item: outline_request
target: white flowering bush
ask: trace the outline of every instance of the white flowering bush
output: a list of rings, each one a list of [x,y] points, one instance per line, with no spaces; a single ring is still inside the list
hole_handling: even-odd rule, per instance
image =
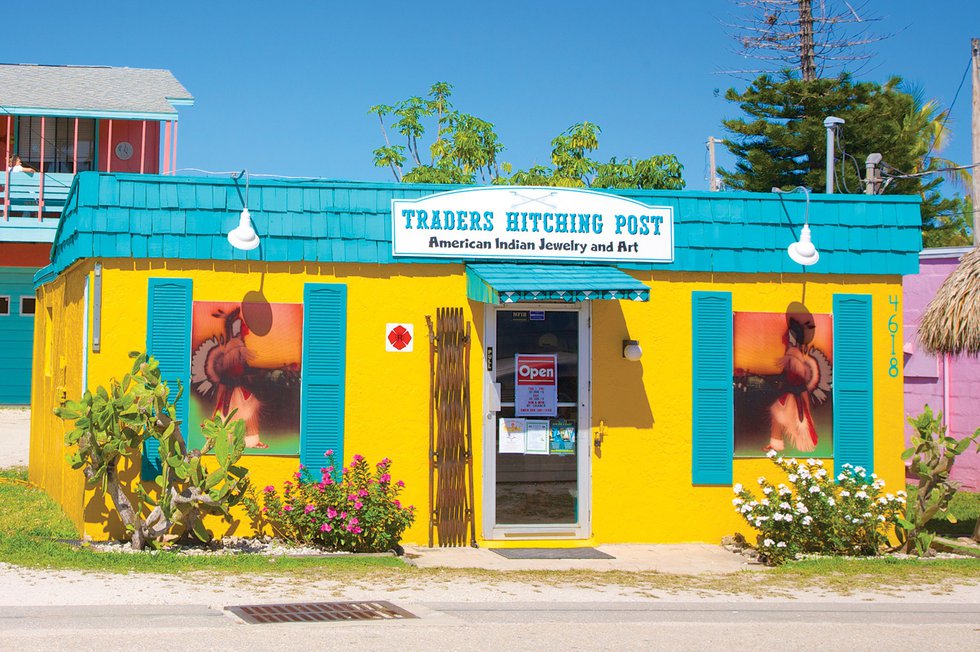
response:
[[[835,477],[825,468],[822,460],[809,459],[802,461],[781,457],[773,450],[767,456],[786,473],[788,483],[775,485],[762,476],[758,480],[761,498],[739,484],[733,487],[736,496],[733,500],[734,509],[759,532],[757,548],[760,560],[771,565],[778,565],[806,554],[857,556],[877,555],[888,542],[888,533],[893,530],[906,502],[905,492],[885,493],[883,481],[859,466],[843,465],[842,472]]]

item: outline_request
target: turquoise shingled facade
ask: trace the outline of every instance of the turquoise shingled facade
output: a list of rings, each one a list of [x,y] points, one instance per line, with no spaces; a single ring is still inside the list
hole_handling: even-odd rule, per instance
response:
[[[224,236],[236,226],[247,195],[244,180],[87,172],[77,175],[54,244],[52,265],[37,275],[39,284],[82,258],[98,257],[337,262],[384,264],[395,262],[391,253],[390,201],[394,198],[414,198],[457,188],[450,186],[329,181],[251,180],[247,201],[255,227],[263,242],[262,249],[244,252],[233,249]],[[675,261],[661,264],[618,264],[620,268],[674,271],[765,273],[797,273],[805,271],[786,256],[786,247],[798,238],[805,210],[805,197],[757,193],[718,193],[671,191],[605,190],[649,204],[673,206],[675,218]],[[819,264],[806,269],[806,273],[897,275],[917,273],[921,244],[919,198],[899,196],[812,195],[809,214],[814,243],[822,253]],[[399,262],[449,263],[448,259],[400,258]]]

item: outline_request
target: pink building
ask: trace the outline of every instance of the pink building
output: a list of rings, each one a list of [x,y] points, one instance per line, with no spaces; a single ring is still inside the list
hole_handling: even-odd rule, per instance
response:
[[[934,356],[923,350],[917,339],[918,325],[927,306],[944,280],[957,265],[962,255],[969,251],[969,247],[926,249],[920,253],[920,273],[903,279],[905,334],[905,410],[907,415],[919,415],[926,403],[936,412],[942,411],[949,432],[955,436],[973,433],[980,425],[980,358],[962,356],[958,357]],[[980,455],[972,449],[957,460],[952,476],[966,488],[975,491],[980,490]],[[913,428],[906,425],[906,441],[910,440]]]

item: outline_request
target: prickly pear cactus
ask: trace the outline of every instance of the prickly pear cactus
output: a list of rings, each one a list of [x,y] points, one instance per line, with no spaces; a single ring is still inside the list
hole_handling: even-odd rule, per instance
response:
[[[231,519],[229,510],[241,501],[248,486],[247,469],[237,465],[245,449],[245,422],[235,418],[233,413],[225,419],[218,416],[203,423],[204,448],[187,451],[182,437],[171,434],[160,439],[160,452],[162,464],[162,474],[158,480],[161,486],[171,488],[162,494],[159,506],[164,518],[183,531],[184,535],[207,543],[213,536],[205,527],[202,520],[205,515],[218,515]],[[214,454],[213,464],[204,462],[204,455]]]
[[[927,523],[935,517],[955,522],[955,517],[947,510],[960,485],[950,480],[950,475],[957,457],[967,451],[980,440],[980,429],[970,435],[957,439],[947,434],[941,411],[935,417],[930,407],[926,405],[922,414],[916,417],[909,417],[908,422],[917,430],[911,441],[912,446],[903,452],[902,459],[909,461],[909,468],[919,481],[915,500],[908,501],[906,517],[899,520],[898,533],[903,551],[923,555],[927,554],[934,535],[926,531]]]
[[[176,396],[170,401],[170,387],[162,380],[158,362],[145,354],[133,353],[134,365],[121,381],[112,378],[107,387],[98,387],[94,393],[86,391],[78,401],[70,401],[55,410],[57,416],[75,423],[64,439],[70,451],[66,459],[73,468],[82,470],[90,486],[97,487],[108,495],[131,537],[132,546],[137,549],[158,544],[175,534],[207,542],[213,537],[202,523],[203,516],[211,514],[230,518],[229,509],[241,500],[248,485],[247,469],[236,465],[244,452],[244,423],[231,415],[224,419],[219,417],[203,422],[205,444],[202,450],[187,450],[174,405],[183,391],[179,384]],[[154,496],[138,482],[126,484],[120,472],[124,461],[137,464],[146,439],[157,439],[163,471],[156,479],[161,491]],[[203,456],[213,452],[215,457],[205,463]]]

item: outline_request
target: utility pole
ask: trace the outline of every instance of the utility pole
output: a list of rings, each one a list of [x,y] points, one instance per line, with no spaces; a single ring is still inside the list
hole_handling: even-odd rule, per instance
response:
[[[975,38],[971,40],[972,58],[972,162],[974,166],[980,165],[980,39]],[[980,167],[972,167],[971,172],[972,179],[973,237],[974,246],[980,245],[980,213]],[[980,532],[980,524],[977,531]]]
[[[709,191],[714,192],[720,191],[721,184],[717,174],[715,151],[714,144],[720,144],[724,141],[711,136],[707,141],[707,147],[709,154],[709,167],[710,171],[709,184]]]
[[[823,123],[827,131],[826,138],[826,177],[825,192],[828,194],[834,194],[834,179],[835,169],[834,165],[835,151],[835,132],[838,126],[845,124],[845,120],[834,116],[830,116],[825,119]]]
[[[816,79],[816,69],[814,35],[814,25],[811,0],[798,0],[800,36],[800,66],[802,81],[812,81]]]
[[[872,195],[878,194],[881,184],[881,180],[879,166],[883,158],[880,153],[872,153],[867,157],[866,162],[865,189],[865,194]]]

